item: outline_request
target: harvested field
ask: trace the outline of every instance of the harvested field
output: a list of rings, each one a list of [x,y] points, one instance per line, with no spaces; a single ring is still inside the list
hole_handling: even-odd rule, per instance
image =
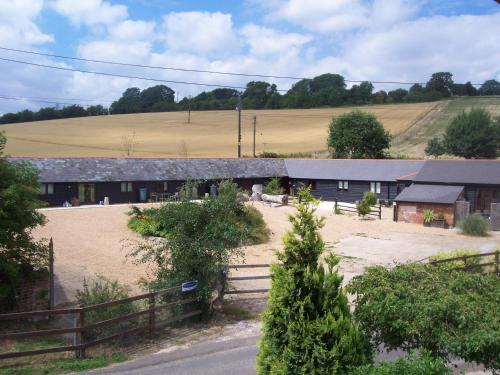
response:
[[[130,259],[126,259],[127,250],[124,246],[128,240],[136,240],[140,237],[128,229],[126,212],[130,209],[127,205],[53,209],[42,210],[49,220],[45,227],[36,229],[35,238],[43,238],[53,237],[55,244],[55,264],[57,289],[56,303],[60,304],[73,300],[76,289],[80,288],[84,277],[88,278],[100,274],[129,285],[134,293],[139,292],[138,280],[148,274],[146,265],[134,265]],[[357,274],[361,273],[366,266],[378,264],[391,264],[395,261],[403,262],[420,260],[440,251],[451,250],[459,248],[477,249],[483,252],[491,251],[500,245],[500,232],[485,238],[464,237],[455,230],[446,230],[435,228],[428,228],[414,224],[396,223],[392,221],[392,209],[383,209],[383,220],[373,219],[360,219],[354,215],[334,215],[329,211],[317,211],[326,217],[326,226],[321,230],[326,244],[342,257],[341,268],[347,281]],[[263,214],[265,220],[272,232],[270,241],[264,244],[245,247],[246,263],[267,263],[275,261],[276,250],[282,248],[282,235],[289,227],[287,216],[294,211],[292,207],[273,207],[260,203],[254,204]],[[235,271],[238,275],[263,274],[266,270],[258,269],[250,270],[246,269]],[[264,287],[268,280],[259,280],[250,285],[239,283],[239,287]]]
[[[6,152],[13,156],[126,156],[124,138],[133,138],[134,156],[193,157],[208,156],[227,157],[236,155],[237,119],[237,111],[192,111],[191,116],[191,123],[187,124],[187,112],[169,112],[88,117],[6,125],[1,127],[8,139]],[[252,156],[253,128],[253,116],[257,115],[256,153],[266,151],[285,153],[298,152],[324,152],[326,148],[328,125],[332,117],[358,108],[375,114],[389,132],[394,135],[402,133],[436,106],[436,102],[428,103],[376,105],[358,107],[276,110],[243,110],[242,115],[242,154]]]

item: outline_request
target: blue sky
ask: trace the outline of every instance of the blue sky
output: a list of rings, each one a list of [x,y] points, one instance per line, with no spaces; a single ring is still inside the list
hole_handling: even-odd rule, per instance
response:
[[[458,82],[482,82],[487,79],[500,79],[500,6],[493,0],[432,1],[428,0],[247,0],[243,1],[109,0],[11,0],[0,3],[0,46],[86,58],[188,68],[308,77],[328,72],[342,74],[346,79],[375,80],[426,81],[431,73],[437,71],[451,71]],[[50,97],[87,99],[82,104],[100,101],[107,105],[129,86],[147,87],[152,83],[139,80],[87,75],[80,73],[64,72],[0,61],[0,95],[23,97]],[[76,62],[0,50],[0,57],[71,68],[91,69],[111,73],[227,85],[244,85],[249,79],[216,75],[162,71]],[[32,100],[0,100],[0,113],[46,105]],[[206,87],[171,84],[181,97],[198,93]],[[287,90],[295,81],[279,79],[273,81],[280,89]],[[377,89],[391,90],[394,86],[378,85]]]

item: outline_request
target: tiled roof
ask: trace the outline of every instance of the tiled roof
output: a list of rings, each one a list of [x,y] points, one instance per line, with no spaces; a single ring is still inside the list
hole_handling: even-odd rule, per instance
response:
[[[500,161],[494,160],[428,160],[414,179],[415,182],[429,183],[427,182],[451,184],[483,184],[500,185]]]

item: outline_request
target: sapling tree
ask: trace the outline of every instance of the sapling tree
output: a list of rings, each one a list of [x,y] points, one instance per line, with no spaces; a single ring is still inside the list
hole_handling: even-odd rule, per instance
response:
[[[326,269],[321,263],[320,258],[324,251],[324,243],[319,232],[324,223],[324,219],[315,216],[317,202],[313,199],[310,188],[303,188],[299,191],[300,201],[296,215],[289,218],[293,229],[284,236],[284,250],[278,253],[279,264],[274,264],[271,269],[272,285],[267,308],[263,317],[262,337],[257,362],[258,374],[334,374],[347,372],[350,368],[370,362],[371,352],[368,344],[356,325],[352,321],[346,295],[341,286],[343,278],[336,269],[340,259],[332,254],[325,256]]]

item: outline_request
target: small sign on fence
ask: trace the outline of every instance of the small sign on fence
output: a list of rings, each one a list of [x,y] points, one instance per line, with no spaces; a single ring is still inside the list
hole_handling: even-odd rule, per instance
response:
[[[191,281],[182,283],[181,287],[181,291],[184,293],[185,292],[189,292],[193,291],[197,288],[198,284],[198,281],[194,280],[196,281]]]

